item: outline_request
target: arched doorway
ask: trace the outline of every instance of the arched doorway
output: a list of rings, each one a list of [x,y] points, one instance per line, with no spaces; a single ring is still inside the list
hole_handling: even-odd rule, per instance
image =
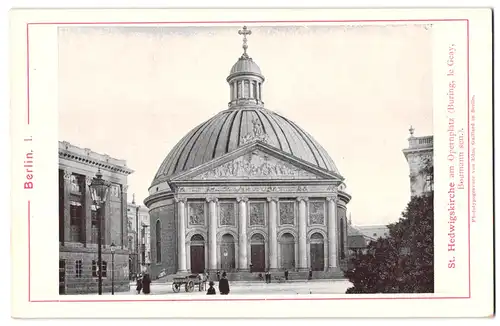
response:
[[[265,241],[263,235],[259,233],[257,233],[252,236],[250,241],[251,245],[251,256],[252,272],[265,272],[265,263],[266,259],[265,252]]]
[[[221,269],[224,271],[229,271],[234,270],[236,265],[235,262],[235,242],[234,237],[230,234],[224,234],[221,239],[220,247]]]
[[[293,235],[289,233],[285,233],[280,237],[281,259],[281,269],[293,270],[295,267],[295,239]]]
[[[192,273],[203,273],[205,269],[205,240],[202,235],[196,234],[191,237],[190,242],[190,263]]]
[[[310,255],[311,269],[314,271],[324,271],[324,238],[322,234],[318,233],[311,234],[310,243]]]

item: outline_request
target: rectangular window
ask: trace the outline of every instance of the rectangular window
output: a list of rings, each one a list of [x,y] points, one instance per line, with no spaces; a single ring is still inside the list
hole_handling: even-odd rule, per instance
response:
[[[81,193],[82,191],[82,176],[76,174],[72,174],[70,178],[71,188],[71,192],[74,193]]]
[[[70,240],[73,242],[82,242],[83,238],[83,220],[84,222],[83,213],[83,208],[81,202],[71,200],[70,203]]]
[[[107,277],[107,263],[106,261],[102,261],[102,277],[105,278]]]
[[[248,80],[244,80],[243,83],[243,98],[248,98],[250,97],[249,90],[250,92],[249,86],[249,82]]]
[[[98,226],[97,211],[97,207],[94,205],[92,205],[91,208],[91,243],[96,244],[98,239]]]
[[[82,276],[82,270],[83,272],[82,264],[82,260],[77,260],[75,263],[75,268],[76,274],[74,275],[78,278],[81,278]]]
[[[64,172],[63,170],[59,170],[59,241],[62,242],[64,241],[64,230],[65,226],[64,219],[64,198],[65,200],[64,193]]]
[[[92,276],[94,277],[98,277],[98,273],[97,262],[98,261],[94,260],[92,262]],[[102,276],[103,278],[107,277],[107,263],[106,261],[102,261]]]

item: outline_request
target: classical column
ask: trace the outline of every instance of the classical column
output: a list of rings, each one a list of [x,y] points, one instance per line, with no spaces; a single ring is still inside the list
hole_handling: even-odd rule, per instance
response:
[[[298,231],[299,251],[299,258],[298,267],[299,271],[304,271],[308,270],[307,261],[307,226],[306,211],[307,213],[306,204],[309,198],[305,197],[298,197],[297,200],[299,204],[299,214],[298,225],[299,233]]]
[[[84,213],[85,219],[84,226],[85,240],[86,246],[88,246],[92,244],[92,208],[93,202],[90,190],[90,185],[92,181],[93,176],[86,176],[85,179],[85,205],[84,203],[85,215]]]
[[[178,245],[178,273],[187,272],[186,265],[186,245],[185,241],[186,227],[185,223],[186,219],[185,213],[186,211],[185,207],[186,202],[186,198],[176,198],[176,200],[178,207],[177,235],[178,242],[177,247]]]
[[[68,170],[64,170],[64,242],[71,242],[71,222],[70,201],[71,181],[71,177],[72,173]]]
[[[209,204],[209,230],[208,234],[209,258],[209,271],[217,271],[217,208],[216,206],[218,199],[214,197],[208,197],[207,200]]]
[[[277,231],[277,208],[278,198],[270,197],[266,199],[269,203],[268,208],[269,206],[268,221],[268,239],[269,262],[269,267],[270,271],[276,271],[278,268],[278,254]]]
[[[240,271],[248,271],[248,265],[247,242],[247,206],[248,198],[238,197],[237,200],[239,203],[239,247],[238,260],[239,262],[238,266]]]
[[[328,242],[328,270],[335,270],[338,266],[337,259],[338,261],[337,252],[337,240],[338,235],[337,230],[338,226],[337,225],[337,218],[336,197],[328,197],[326,198],[328,205],[328,218],[327,222]]]
[[[127,197],[128,185],[122,185],[122,190],[121,203],[122,209],[121,220],[121,233],[120,237],[121,245],[122,249],[123,249],[128,246],[128,226],[127,228],[128,222],[128,208]]]

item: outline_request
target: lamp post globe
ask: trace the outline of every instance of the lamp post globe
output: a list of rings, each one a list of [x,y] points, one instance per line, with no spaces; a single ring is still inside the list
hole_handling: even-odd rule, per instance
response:
[[[103,222],[102,213],[102,207],[104,206],[111,183],[107,181],[102,178],[103,176],[99,168],[94,178],[89,186],[91,195],[93,202],[96,207],[98,226],[97,230],[98,230],[97,240],[98,258],[97,266],[98,276],[98,294],[102,296],[102,220]]]

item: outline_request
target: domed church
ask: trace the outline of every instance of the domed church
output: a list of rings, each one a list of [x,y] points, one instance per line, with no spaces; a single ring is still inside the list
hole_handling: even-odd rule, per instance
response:
[[[247,36],[252,33],[246,26],[238,33],[243,36],[243,53],[233,66],[228,77],[230,100],[227,108],[193,129],[178,142],[161,164],[149,189],[149,195],[144,202],[150,211],[152,276],[177,274],[225,271],[235,280],[267,271],[287,271],[298,274],[312,270],[314,277],[333,277],[341,275],[340,268],[347,254],[347,238],[346,205],[351,199],[335,164],[323,147],[295,123],[265,107],[262,96],[265,79],[259,67],[247,52]]]

